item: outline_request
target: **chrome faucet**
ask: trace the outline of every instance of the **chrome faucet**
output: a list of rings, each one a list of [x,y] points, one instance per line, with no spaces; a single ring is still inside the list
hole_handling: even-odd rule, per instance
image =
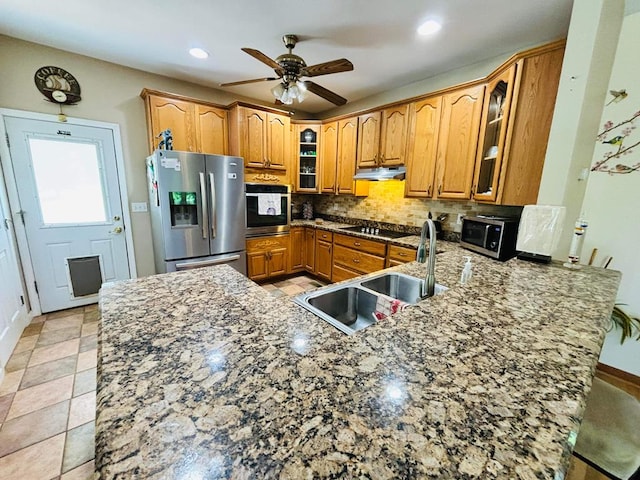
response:
[[[427,259],[426,246],[426,234],[428,228],[429,236],[429,245],[428,260],[425,279],[422,286],[421,297],[422,298],[430,297],[434,295],[436,281],[435,280],[435,266],[436,244],[436,228],[433,220],[429,218],[424,222],[421,233],[421,237],[417,252],[416,260],[421,263],[425,263]]]

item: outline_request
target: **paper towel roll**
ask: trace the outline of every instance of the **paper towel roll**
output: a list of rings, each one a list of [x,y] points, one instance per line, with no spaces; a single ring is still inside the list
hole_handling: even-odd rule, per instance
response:
[[[525,205],[520,220],[516,247],[517,251],[532,253],[539,255],[551,256],[559,242],[562,232],[566,209],[562,206],[534,205]]]

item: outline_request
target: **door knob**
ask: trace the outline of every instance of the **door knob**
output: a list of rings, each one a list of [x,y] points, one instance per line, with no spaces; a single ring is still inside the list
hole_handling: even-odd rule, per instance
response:
[[[123,230],[122,227],[118,226],[116,227],[112,230],[112,233],[118,234],[122,233]]]

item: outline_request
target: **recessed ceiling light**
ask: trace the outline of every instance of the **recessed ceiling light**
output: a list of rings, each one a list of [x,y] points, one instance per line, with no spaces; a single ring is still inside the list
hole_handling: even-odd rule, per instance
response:
[[[433,34],[437,32],[441,29],[442,25],[438,22],[434,20],[429,20],[424,23],[418,27],[417,32],[421,35],[428,35]]]
[[[204,59],[208,58],[209,54],[204,50],[200,48],[196,47],[190,49],[189,52],[193,57],[200,59]]]

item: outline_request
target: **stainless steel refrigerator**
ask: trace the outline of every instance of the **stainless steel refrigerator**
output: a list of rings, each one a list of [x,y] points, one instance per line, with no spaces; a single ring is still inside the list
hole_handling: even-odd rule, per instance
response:
[[[170,150],[157,150],[146,160],[155,264],[157,273],[169,272],[225,263],[246,275],[244,174],[242,158],[222,155],[210,155]]]

